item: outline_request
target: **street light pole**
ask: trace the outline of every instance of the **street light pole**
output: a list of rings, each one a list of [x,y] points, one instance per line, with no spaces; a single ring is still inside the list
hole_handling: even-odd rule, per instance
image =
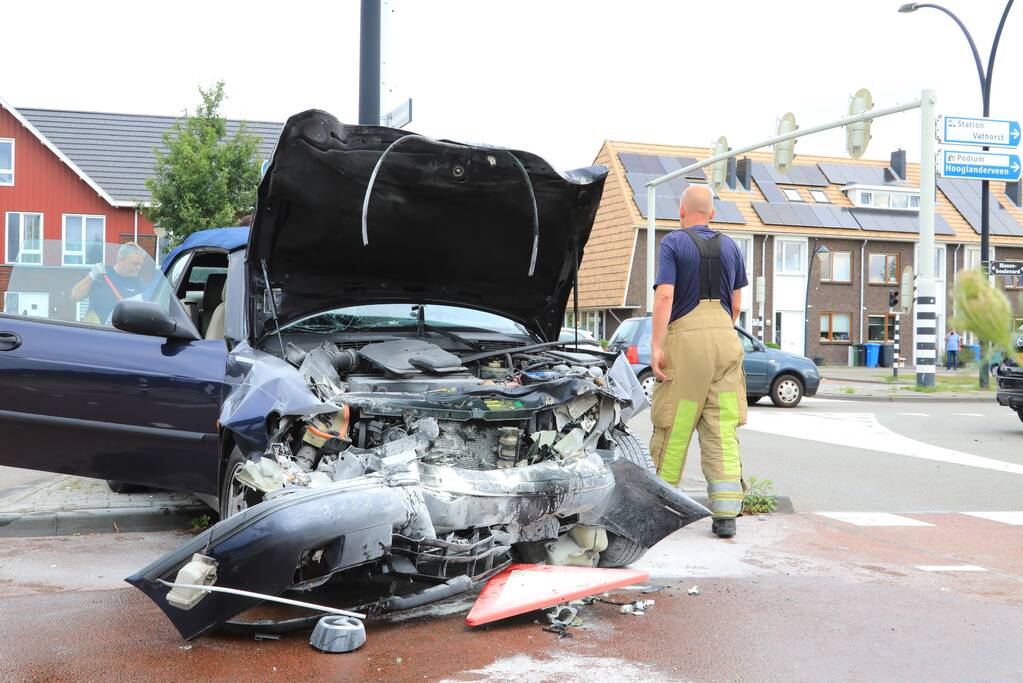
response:
[[[934,9],[942,12],[951,18],[963,32],[971,48],[978,74],[982,97],[982,114],[986,119],[990,114],[991,82],[995,59],[1004,25],[1014,0],[1008,0],[1004,9],[994,37],[988,60],[987,71],[983,66],[980,55],[972,36],[965,25],[953,12],[942,6],[930,3],[910,3],[900,6],[899,13],[910,13],[920,9]],[[981,268],[985,274],[989,273],[990,250],[989,239],[989,210],[990,185],[988,180],[983,180],[981,186]],[[986,364],[978,358],[980,368],[979,373],[979,385],[985,389],[989,382],[989,376],[985,369]],[[990,149],[984,145],[983,150]],[[924,253],[921,249],[922,258]]]

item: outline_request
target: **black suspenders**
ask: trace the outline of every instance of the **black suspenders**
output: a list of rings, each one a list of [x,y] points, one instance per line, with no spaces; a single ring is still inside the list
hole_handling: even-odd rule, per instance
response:
[[[711,237],[705,240],[694,236],[688,228],[680,230],[691,239],[698,250],[700,256],[699,289],[699,299],[720,300],[720,274],[721,270],[720,251],[720,233],[716,233]]]

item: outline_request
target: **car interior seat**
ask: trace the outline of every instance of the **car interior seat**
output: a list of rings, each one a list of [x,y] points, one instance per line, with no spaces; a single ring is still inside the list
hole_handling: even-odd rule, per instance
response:
[[[206,337],[212,318],[216,309],[223,301],[223,294],[227,277],[225,273],[212,273],[207,277],[204,287],[200,312],[201,320],[200,332]]]
[[[221,301],[215,308],[212,313],[204,336],[205,340],[224,340],[224,334],[225,302],[226,298],[226,277],[221,292]]]

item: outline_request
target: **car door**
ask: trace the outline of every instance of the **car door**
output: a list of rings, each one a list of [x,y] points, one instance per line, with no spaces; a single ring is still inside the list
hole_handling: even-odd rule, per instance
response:
[[[0,317],[0,462],[4,465],[107,479],[200,493],[216,494],[219,454],[217,428],[227,356],[224,341],[180,340],[122,332],[108,325],[87,322],[88,298],[75,302],[71,290],[86,279],[89,268],[47,268],[36,265],[16,265],[12,272],[7,292],[48,292],[49,306],[46,319],[7,309]],[[182,327],[192,325],[151,260],[146,264],[147,291],[163,293],[152,296]]]
[[[743,365],[746,377],[748,395],[766,395],[769,390],[767,372],[768,366],[766,353],[759,342],[740,330],[736,330],[743,348],[744,354]]]

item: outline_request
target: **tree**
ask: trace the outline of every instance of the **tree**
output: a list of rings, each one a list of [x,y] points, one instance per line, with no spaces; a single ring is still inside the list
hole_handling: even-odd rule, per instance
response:
[[[235,225],[239,217],[253,211],[260,174],[260,167],[257,157],[258,139],[245,131],[244,122],[232,137],[227,137],[226,121],[217,113],[224,97],[224,84],[221,80],[210,90],[199,89],[203,100],[193,115],[188,113],[162,136],[166,154],[155,148],[156,164],[154,176],[145,182],[152,195],[151,207],[142,209],[148,219],[166,230],[170,245],[180,244],[190,233],[213,227]]]

